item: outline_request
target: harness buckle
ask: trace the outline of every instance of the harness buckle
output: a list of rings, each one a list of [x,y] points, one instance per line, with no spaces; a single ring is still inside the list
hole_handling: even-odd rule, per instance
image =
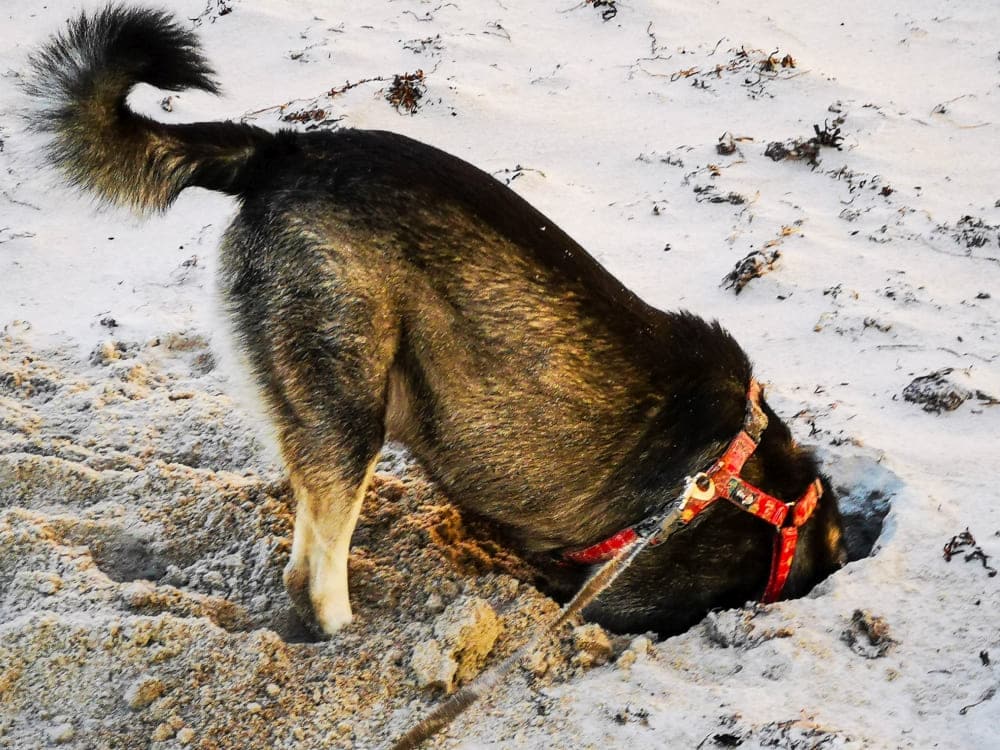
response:
[[[708,500],[713,498],[715,494],[715,484],[713,479],[705,472],[700,472],[694,476],[685,493],[685,503],[690,500],[703,501]]]

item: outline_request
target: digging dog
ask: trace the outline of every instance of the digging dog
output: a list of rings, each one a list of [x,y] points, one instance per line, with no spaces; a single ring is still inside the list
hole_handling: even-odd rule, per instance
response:
[[[395,133],[361,130],[274,132],[232,121],[166,125],[129,110],[126,97],[138,82],[167,90],[219,91],[195,37],[166,12],[117,5],[78,17],[33,56],[33,81],[26,86],[39,104],[35,116],[50,135],[48,155],[70,182],[109,203],[146,213],[166,210],[186,188],[198,187],[235,196],[239,206],[221,244],[219,287],[235,335],[273,422],[296,502],[293,544],[283,579],[294,608],[319,631],[330,635],[351,621],[347,565],[351,536],[381,448],[390,437],[406,444],[455,504],[493,523],[521,553],[543,561],[548,586],[557,597],[572,594],[595,563],[592,555],[690,488],[691,479],[721,461],[755,407],[767,423],[737,472],[738,480],[790,510],[786,520],[769,523],[733,502],[715,503],[667,543],[644,551],[585,614],[615,631],[674,633],[693,624],[712,608],[740,606],[774,583],[778,539],[796,515],[794,555],[787,555],[780,597],[799,597],[844,562],[838,503],[812,455],[793,441],[789,430],[761,397],[750,397],[755,382],[748,356],[721,326],[687,313],[655,310],[623,286],[553,222],[488,174],[442,151]],[[790,512],[812,491],[809,514]]]

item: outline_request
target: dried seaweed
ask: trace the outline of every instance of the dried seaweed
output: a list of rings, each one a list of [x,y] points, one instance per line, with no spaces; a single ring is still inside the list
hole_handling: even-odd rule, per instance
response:
[[[386,99],[398,112],[402,111],[411,115],[415,114],[426,90],[425,77],[424,72],[419,69],[412,73],[396,74],[385,95]]]
[[[822,130],[817,124],[813,125],[815,135],[807,139],[796,139],[785,142],[776,141],[769,143],[764,154],[776,162],[786,159],[804,161],[814,167],[819,164],[819,155],[822,148],[834,148],[841,151],[843,140],[840,126],[843,122],[842,118],[838,118],[833,121],[832,127],[829,121],[825,121]]]
[[[842,632],[841,639],[857,654],[867,659],[873,659],[883,657],[896,642],[890,637],[888,622],[883,618],[859,609],[854,611],[850,625]]]
[[[967,563],[977,559],[987,571],[989,577],[997,576],[997,570],[988,563],[990,556],[986,554],[978,544],[968,528],[962,532],[952,537],[945,545],[943,549],[943,556],[946,562],[950,562],[953,557],[961,554]],[[988,664],[988,655],[986,661]]]
[[[593,7],[601,11],[602,20],[606,22],[614,18],[618,14],[617,0],[585,0],[585,4]]]
[[[768,250],[754,250],[741,259],[729,273],[723,278],[722,287],[729,289],[733,289],[735,294],[740,294],[744,287],[753,279],[759,278],[772,269],[781,255],[781,251],[777,248]]]
[[[975,394],[951,381],[946,377],[953,372],[953,368],[944,368],[934,372],[914,378],[903,390],[903,397],[905,401],[920,404],[925,412],[940,413],[944,411],[954,411]]]

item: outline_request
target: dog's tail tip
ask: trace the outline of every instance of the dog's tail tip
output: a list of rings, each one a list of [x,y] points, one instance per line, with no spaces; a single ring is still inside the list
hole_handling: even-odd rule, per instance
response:
[[[210,123],[205,131],[160,123],[133,113],[125,102],[133,86],[142,82],[167,91],[195,89],[217,94],[220,90],[195,34],[182,26],[170,11],[114,3],[94,12],[82,12],[29,58],[30,72],[23,87],[35,101],[33,119],[37,127],[50,133],[49,160],[63,171],[72,183],[91,191],[108,203],[130,206],[140,212],[165,209],[183,188],[194,185],[232,193],[237,192],[242,170],[258,144],[269,136],[261,129],[234,123]]]
[[[93,93],[94,86],[107,86],[123,98],[132,86],[141,82],[166,90],[200,89],[215,94],[221,93],[213,70],[201,52],[200,45],[194,33],[182,27],[169,11],[114,3],[92,13],[82,12],[67,22],[67,27],[29,57],[30,73],[24,87],[33,95],[63,97],[65,105]]]

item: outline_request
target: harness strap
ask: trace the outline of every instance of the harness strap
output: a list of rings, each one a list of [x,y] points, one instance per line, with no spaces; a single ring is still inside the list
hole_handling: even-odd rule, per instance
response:
[[[690,479],[681,503],[677,525],[687,525],[719,499],[725,499],[776,528],[770,574],[761,601],[771,603],[779,598],[789,575],[797,547],[798,530],[812,515],[822,494],[822,485],[817,477],[800,497],[792,503],[786,503],[744,480],[740,475],[746,462],[756,449],[767,424],[767,417],[760,406],[761,386],[756,380],[751,380],[747,396],[747,411],[743,428],[732,440],[720,459],[710,468]],[[605,540],[584,549],[564,553],[563,557],[571,562],[588,565],[606,561],[644,535],[638,532],[661,514],[657,513],[634,526],[621,530]],[[653,534],[645,546],[653,547],[664,542],[675,530],[664,528]]]
[[[778,600],[786,582],[792,566],[797,547],[799,527],[810,518],[822,493],[822,485],[817,478],[802,496],[794,504],[791,516],[791,525],[779,527],[775,536],[770,577],[760,601],[770,603]]]
[[[578,564],[594,564],[611,559],[618,551],[630,545],[639,537],[634,527],[627,527],[606,539],[585,549],[574,552],[568,552],[563,556]]]

